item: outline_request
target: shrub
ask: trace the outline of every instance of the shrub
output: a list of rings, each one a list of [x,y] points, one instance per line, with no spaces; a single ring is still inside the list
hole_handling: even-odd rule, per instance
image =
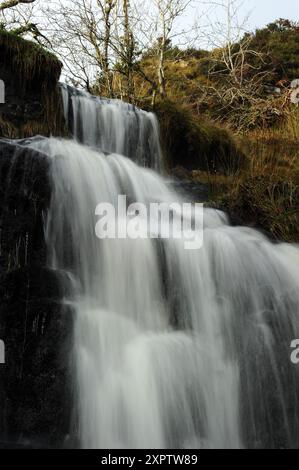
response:
[[[218,172],[227,174],[236,173],[239,169],[245,165],[246,159],[244,154],[239,147],[237,143],[227,130],[200,119],[192,114],[189,108],[185,106],[176,104],[170,101],[159,101],[154,108],[160,122],[162,141],[169,169],[179,166],[183,167],[189,170],[205,170],[212,173]]]

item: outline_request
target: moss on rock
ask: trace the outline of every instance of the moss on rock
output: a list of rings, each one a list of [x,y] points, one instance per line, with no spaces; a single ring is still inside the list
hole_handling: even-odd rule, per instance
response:
[[[230,174],[234,173],[246,164],[246,157],[229,131],[194,116],[188,107],[176,104],[170,101],[159,101],[154,108],[160,122],[162,141],[167,160],[168,167],[171,169],[175,167],[180,166],[190,170],[201,170],[208,171],[212,173],[221,173]]]
[[[58,88],[58,82],[62,67],[61,62],[52,54],[34,42],[28,41],[12,33],[0,30],[0,48],[1,52],[0,65],[0,77],[5,83],[5,104],[0,104],[0,137],[15,138],[22,138],[37,134],[50,135],[60,135],[64,133],[64,121],[60,94]]]
[[[39,45],[31,41],[26,40],[12,33],[6,31],[0,30],[1,63],[2,62],[11,67],[12,71],[16,72],[16,79],[25,91],[29,89],[43,89],[47,90],[51,85],[55,87],[61,74],[62,64],[53,54],[49,52]]]

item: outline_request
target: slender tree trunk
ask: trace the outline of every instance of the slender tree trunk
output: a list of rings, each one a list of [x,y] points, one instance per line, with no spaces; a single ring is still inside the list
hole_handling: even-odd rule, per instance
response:
[[[156,103],[156,90],[154,89],[152,93],[152,95],[151,106],[154,107]]]
[[[159,51],[158,71],[158,72],[159,92],[162,97],[165,98],[167,94],[166,91],[165,68],[165,45],[161,45],[160,52]]]
[[[158,69],[158,76],[159,92],[161,96],[161,97],[165,98],[166,96],[166,91],[165,68],[165,54],[167,39],[166,32],[166,28],[165,17],[161,9],[160,11],[160,18],[161,24],[163,27],[163,34],[162,38],[159,39],[159,46]]]
[[[127,96],[127,100],[132,103],[135,101],[135,93],[133,75],[133,71],[134,63],[133,65],[134,55],[134,40],[130,25],[129,13],[130,7],[130,0],[123,0],[124,29],[124,33],[125,67],[126,82],[127,93],[126,91]]]
[[[113,0],[106,0],[105,3],[104,17],[105,25],[104,39],[103,68],[107,89],[108,94],[110,98],[113,98],[114,96],[113,77],[110,69],[109,60],[109,49],[111,37],[111,23],[110,18],[112,10],[115,4]]]

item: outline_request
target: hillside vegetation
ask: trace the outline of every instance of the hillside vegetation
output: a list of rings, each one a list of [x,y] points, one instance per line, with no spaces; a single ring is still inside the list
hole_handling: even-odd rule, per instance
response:
[[[182,50],[166,41],[164,47],[164,89],[159,88],[157,78],[160,44],[144,50],[129,62],[115,63],[108,71],[98,73],[95,80],[86,84],[88,91],[98,95],[127,100],[145,109],[155,111],[160,122],[162,142],[168,171],[198,184],[209,183],[210,197],[207,203],[227,210],[235,223],[249,224],[264,230],[275,239],[299,242],[298,204],[299,160],[299,110],[296,101],[296,81],[299,77],[299,24],[281,19],[250,34],[246,34],[236,43],[212,50],[190,49]],[[7,90],[14,105],[3,108],[0,118],[0,134],[6,137],[28,136],[37,133],[63,133],[61,106],[57,94],[57,82],[62,65],[58,59],[42,47],[0,27],[1,73],[9,85]],[[24,100],[25,93],[29,101]]]
[[[299,108],[291,99],[294,94],[293,80],[299,79],[299,25],[287,20],[279,20],[255,32],[250,38],[250,47],[255,53],[245,54],[244,63],[240,67],[238,55],[241,49],[240,44],[235,44],[236,71],[221,68],[222,50],[203,51],[199,50],[182,51],[169,45],[165,68],[167,100],[158,97],[154,108],[160,120],[171,169],[176,165],[187,170],[183,175],[197,182],[208,182],[210,186],[211,203],[228,211],[235,223],[245,223],[262,229],[275,239],[299,242],[299,220],[298,216],[299,186]],[[137,95],[141,106],[149,106],[151,91],[150,85],[136,77]],[[154,78],[155,64],[152,54],[146,53],[142,60],[148,74]],[[206,169],[202,164],[206,161]]]

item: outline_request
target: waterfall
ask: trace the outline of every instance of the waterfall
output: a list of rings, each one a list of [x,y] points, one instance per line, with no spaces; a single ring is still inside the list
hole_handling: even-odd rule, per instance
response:
[[[118,194],[125,194],[130,202],[182,202],[181,198],[157,172],[139,165],[150,161],[156,170],[159,152],[158,131],[154,117],[124,104],[95,99],[81,93],[70,96],[70,90],[64,88],[65,112],[73,115],[74,140],[43,138],[28,139],[20,144],[48,155],[51,169],[52,197],[46,228],[50,267],[58,271],[68,271],[73,293],[63,300],[73,307],[75,314],[74,342],[75,430],[82,448],[187,448],[290,448],[299,446],[299,370],[291,361],[291,341],[299,336],[299,247],[286,244],[273,244],[257,231],[247,228],[231,227],[224,213],[209,209],[204,209],[204,244],[199,250],[186,250],[182,239],[97,239],[95,232],[96,217],[95,208],[101,201],[117,205]],[[138,142],[130,155],[130,142]],[[125,223],[120,217],[117,224]]]
[[[65,116],[70,130],[76,140],[85,144],[99,149],[104,152],[121,154],[130,158],[143,166],[147,166],[156,170],[161,170],[162,158],[159,137],[159,129],[157,120],[155,115],[144,111],[130,104],[117,100],[106,99],[93,96],[86,92],[80,91],[65,84],[61,84],[61,89]]]

